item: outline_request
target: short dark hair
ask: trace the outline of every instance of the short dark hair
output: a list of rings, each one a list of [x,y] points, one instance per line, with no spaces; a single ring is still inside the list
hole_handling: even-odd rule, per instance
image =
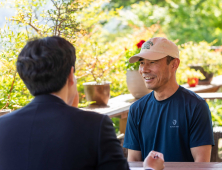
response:
[[[175,59],[175,58],[168,55],[166,56],[167,58],[167,65],[169,65],[171,61]]]
[[[72,66],[75,68],[76,55],[74,46],[69,42],[63,38],[55,36],[51,36],[53,37],[49,37],[38,39],[34,39],[29,41],[22,50],[19,55],[16,64],[17,70],[19,75],[24,82],[27,87],[32,95],[36,96],[36,95],[52,93],[53,92],[57,92],[62,89],[66,82]]]

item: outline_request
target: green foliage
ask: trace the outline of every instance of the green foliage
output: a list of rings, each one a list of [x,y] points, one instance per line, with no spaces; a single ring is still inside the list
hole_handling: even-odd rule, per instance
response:
[[[19,77],[16,71],[15,63],[19,52],[24,45],[28,37],[25,33],[21,31],[22,32],[13,31],[6,27],[5,28],[4,30],[0,30],[0,43],[3,49],[0,52],[0,104],[0,108],[5,108],[16,109],[26,105],[33,98]]]
[[[110,6],[111,7],[118,8],[122,6],[126,7],[136,3],[143,2],[147,1],[148,0],[125,0],[121,1],[117,0],[111,0],[110,3],[109,7]],[[166,4],[165,0],[149,0],[149,2],[153,4],[154,5],[158,3],[158,5],[162,5],[161,6]]]
[[[123,8],[120,19],[123,23],[127,22],[127,25],[131,27],[142,27],[144,26],[149,27],[154,24],[158,23],[161,25],[161,29],[167,36],[171,40],[177,40],[179,44],[183,44],[189,41],[198,42],[205,40],[209,43],[216,40],[215,45],[222,45],[222,25],[221,27],[222,19],[222,14],[221,10],[222,6],[221,0],[197,0],[189,1],[169,0],[164,1],[156,1],[156,4],[151,1],[147,1],[145,2],[141,1],[137,3],[127,7]]]
[[[210,49],[211,44],[204,41],[198,43],[188,42],[179,46],[180,54],[180,65],[177,71],[177,80],[179,84],[185,84],[187,80],[187,76],[186,72],[190,69],[189,66],[194,65],[199,65],[203,66],[203,67],[206,72],[210,72],[214,73],[215,76],[220,75],[222,74],[222,53],[219,51],[215,51]]]
[[[78,55],[76,69],[77,70],[76,74],[78,78],[83,77],[84,77],[85,80],[90,81],[95,81],[99,83],[110,80],[110,73],[113,69],[117,69],[115,64],[120,58],[122,54],[120,52],[124,50],[118,44],[107,42],[108,43],[102,42],[104,43],[95,40],[93,36],[89,39],[86,35],[82,38],[77,40],[76,45],[78,47],[77,50]],[[117,51],[113,50],[116,49]]]
[[[198,42],[204,40],[208,42],[212,42],[216,39],[218,40],[217,45],[222,45],[222,29],[221,25],[222,21],[222,14],[221,12],[222,4],[220,0],[196,0],[192,1],[188,4],[185,2],[176,4],[170,1],[168,6],[171,19],[167,25],[164,30],[171,29],[166,33],[169,34],[169,38],[175,39],[179,39],[180,44],[190,41]],[[173,30],[177,30],[177,33],[173,33]],[[181,27],[178,30],[178,25]]]
[[[115,14],[112,10],[108,12],[103,10],[100,5],[107,0],[98,0],[94,1],[84,0],[68,1],[62,0],[56,1],[52,0],[50,1],[40,0],[42,1],[16,0],[11,0],[9,4],[11,4],[11,7],[16,9],[17,14],[8,20],[8,27],[6,26],[1,32],[1,45],[3,48],[1,51],[0,71],[1,75],[1,96],[0,105],[5,108],[9,107],[10,108],[15,109],[28,103],[32,97],[16,73],[15,63],[18,55],[28,39],[34,37],[41,37],[55,35],[64,37],[72,43],[76,42],[76,37],[82,37],[87,34],[87,35],[91,34],[92,42],[96,42],[99,34],[92,34],[91,32],[97,30],[101,25],[100,21],[111,17]],[[48,10],[44,10],[46,3],[52,3],[53,8]],[[27,98],[26,102],[23,101],[21,95]],[[77,70],[81,70],[85,65],[80,66]],[[18,106],[14,107],[17,100],[18,101]],[[107,49],[106,47],[102,52],[104,54]],[[17,97],[21,98],[21,101],[15,98]],[[87,51],[83,48],[78,50]],[[98,17],[91,18],[93,16],[97,16],[98,13]],[[16,32],[11,31],[16,28]],[[80,23],[85,20],[84,24]],[[97,24],[97,28],[93,27]],[[87,47],[86,43],[83,47]],[[13,94],[14,90],[16,94]]]
[[[138,62],[133,63],[129,63],[129,58],[136,54],[138,54],[140,52],[140,48],[134,47],[133,49],[129,49],[129,51],[127,48],[125,55],[126,59],[125,66],[126,64],[126,69],[129,70],[138,70],[139,68],[140,63]]]
[[[17,14],[8,20],[22,27],[26,27],[28,36],[31,32],[35,32],[36,35],[41,37],[50,36],[54,36],[52,35],[64,37],[72,43],[75,42],[76,38],[79,33],[84,33],[84,30],[81,25],[79,21],[77,21],[78,13],[80,11],[84,8],[88,7],[93,0],[72,0],[68,1],[64,0],[41,0],[37,1],[33,0],[10,0],[6,2],[12,6],[9,6],[17,11]],[[48,5],[53,7],[50,9],[46,10]],[[30,34],[30,39],[32,36]]]
[[[111,0],[109,5],[110,9],[112,7],[117,8],[123,6],[125,7],[135,3],[137,3],[141,1],[146,1],[144,0],[130,0],[124,1],[126,0],[122,1],[116,0]]]
[[[197,78],[201,80],[205,78],[204,76],[200,71],[200,70],[195,71],[194,69],[189,69],[185,71],[185,73],[181,76],[185,76],[184,80],[185,79],[190,78]]]
[[[187,65],[196,65],[198,64],[204,67],[204,70],[207,72],[218,74],[218,69],[222,66],[222,62],[221,53],[219,52],[211,51],[210,48],[211,44],[208,43],[204,41],[203,41],[199,43],[188,42],[180,46],[182,52],[181,53],[182,56],[184,57],[183,60]]]
[[[120,133],[119,132],[119,125],[120,119],[118,117],[114,117],[110,119],[113,121],[113,125],[115,129],[116,134]]]
[[[215,100],[208,100],[207,102],[209,106],[211,113],[213,125],[214,127],[217,126],[222,126],[222,100],[218,99],[213,99]]]
[[[2,46],[0,53],[0,108],[6,108],[17,109],[29,103],[33,98],[21,80],[16,72],[15,63],[18,55],[28,39],[34,37],[42,37],[56,35],[64,37],[76,47],[77,55],[76,69],[77,85],[80,97],[80,107],[84,107],[90,104],[85,101],[85,97],[83,83],[90,81],[95,81],[99,82],[106,81],[111,81],[111,98],[122,94],[129,93],[126,84],[126,69],[138,69],[139,63],[129,65],[128,58],[141,51],[135,45],[141,40],[146,40],[158,36],[167,37],[178,44],[182,44],[180,47],[180,66],[177,72],[177,80],[179,84],[186,83],[185,72],[189,69],[188,65],[194,63],[213,64],[206,68],[217,75],[222,74],[221,53],[210,50],[209,46],[222,44],[222,11],[221,13],[222,3],[218,0],[197,0],[191,1],[167,0],[137,1],[133,0],[127,1],[121,1],[113,0],[109,6],[109,0],[73,0],[69,1],[61,0],[30,0],[10,0],[11,7],[17,11],[16,15],[8,20],[8,25],[0,31],[0,46]],[[221,110],[219,100],[215,103],[209,104],[212,111],[212,119],[216,121],[215,125],[220,125],[221,117]],[[110,32],[103,26],[111,21],[116,19],[121,22],[115,32]],[[118,118],[113,118],[116,129],[118,126]],[[122,5],[128,7],[119,8]],[[50,3],[53,7],[49,9]],[[115,6],[115,10],[111,8]]]
[[[128,92],[125,80],[125,60],[123,60],[124,47],[120,45],[120,41],[124,41],[125,40],[120,40],[112,42],[105,42],[101,43],[98,41],[97,45],[93,47],[90,44],[94,38],[85,36],[80,39],[76,41],[77,51],[77,55],[76,72],[77,80],[78,84],[77,85],[79,93],[81,103],[85,102],[85,98],[83,83],[92,81],[96,81],[98,83],[105,81],[111,81],[111,98],[124,93]],[[96,34],[97,36],[97,31]]]
[[[149,27],[135,28],[134,29],[134,33],[125,35],[125,40],[126,38],[128,43],[124,43],[126,44],[125,49],[124,58],[123,58],[125,65],[125,70],[138,70],[139,66],[139,62],[131,63],[129,63],[129,58],[135,55],[136,54],[140,53],[141,47],[144,41],[146,41],[151,38],[155,36],[161,36],[161,34],[158,34],[159,26],[158,24],[155,24]]]

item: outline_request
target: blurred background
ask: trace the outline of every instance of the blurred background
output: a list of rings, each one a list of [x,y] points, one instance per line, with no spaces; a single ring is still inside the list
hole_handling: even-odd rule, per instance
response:
[[[151,0],[149,1],[141,0],[77,0],[2,0],[0,2],[0,105],[0,109],[9,109],[14,110],[22,107],[29,103],[33,98],[19,77],[16,71],[15,64],[18,54],[28,40],[33,37],[42,37],[55,35],[64,37],[76,47],[77,52],[76,73],[80,100],[79,107],[86,107],[91,103],[86,100],[83,83],[93,81],[99,84],[106,82],[110,82],[110,92],[111,98],[123,94],[130,93],[127,86],[126,79],[127,70],[137,70],[139,65],[129,65],[128,58],[137,53],[140,49],[137,44],[143,40],[145,41],[153,37],[160,36],[168,38],[179,46],[181,63],[177,73],[177,80],[180,85],[186,84],[189,77],[196,77],[200,79],[204,79],[202,73],[191,69],[190,65],[201,65],[209,73],[213,73],[213,76],[222,75],[222,0]],[[212,118],[214,122],[214,126],[222,126],[222,100],[207,101],[212,111]],[[114,124],[118,133],[118,119],[113,118]]]

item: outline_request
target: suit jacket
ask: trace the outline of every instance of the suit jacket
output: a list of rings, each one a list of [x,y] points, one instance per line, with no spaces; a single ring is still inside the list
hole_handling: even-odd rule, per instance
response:
[[[55,96],[49,94],[36,96],[31,103],[21,109],[15,111],[0,117],[0,170],[95,170],[122,170],[129,169],[128,164],[124,156],[119,142],[117,138],[111,121],[108,116],[102,115],[97,113],[84,111],[67,105],[63,100]]]

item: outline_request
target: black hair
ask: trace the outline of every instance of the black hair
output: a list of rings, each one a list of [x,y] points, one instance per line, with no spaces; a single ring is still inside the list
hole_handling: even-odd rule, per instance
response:
[[[171,61],[175,59],[175,58],[168,55],[166,56],[167,58],[167,65],[169,65]]]
[[[17,70],[19,75],[24,82],[27,87],[32,95],[36,96],[36,95],[52,93],[53,92],[57,92],[62,89],[62,88],[66,83],[67,79],[73,66],[75,71],[75,64],[76,58],[75,49],[73,45],[69,42],[63,38],[55,36],[51,37],[48,37],[40,39],[34,39],[29,41],[22,50],[19,55],[16,64]]]

